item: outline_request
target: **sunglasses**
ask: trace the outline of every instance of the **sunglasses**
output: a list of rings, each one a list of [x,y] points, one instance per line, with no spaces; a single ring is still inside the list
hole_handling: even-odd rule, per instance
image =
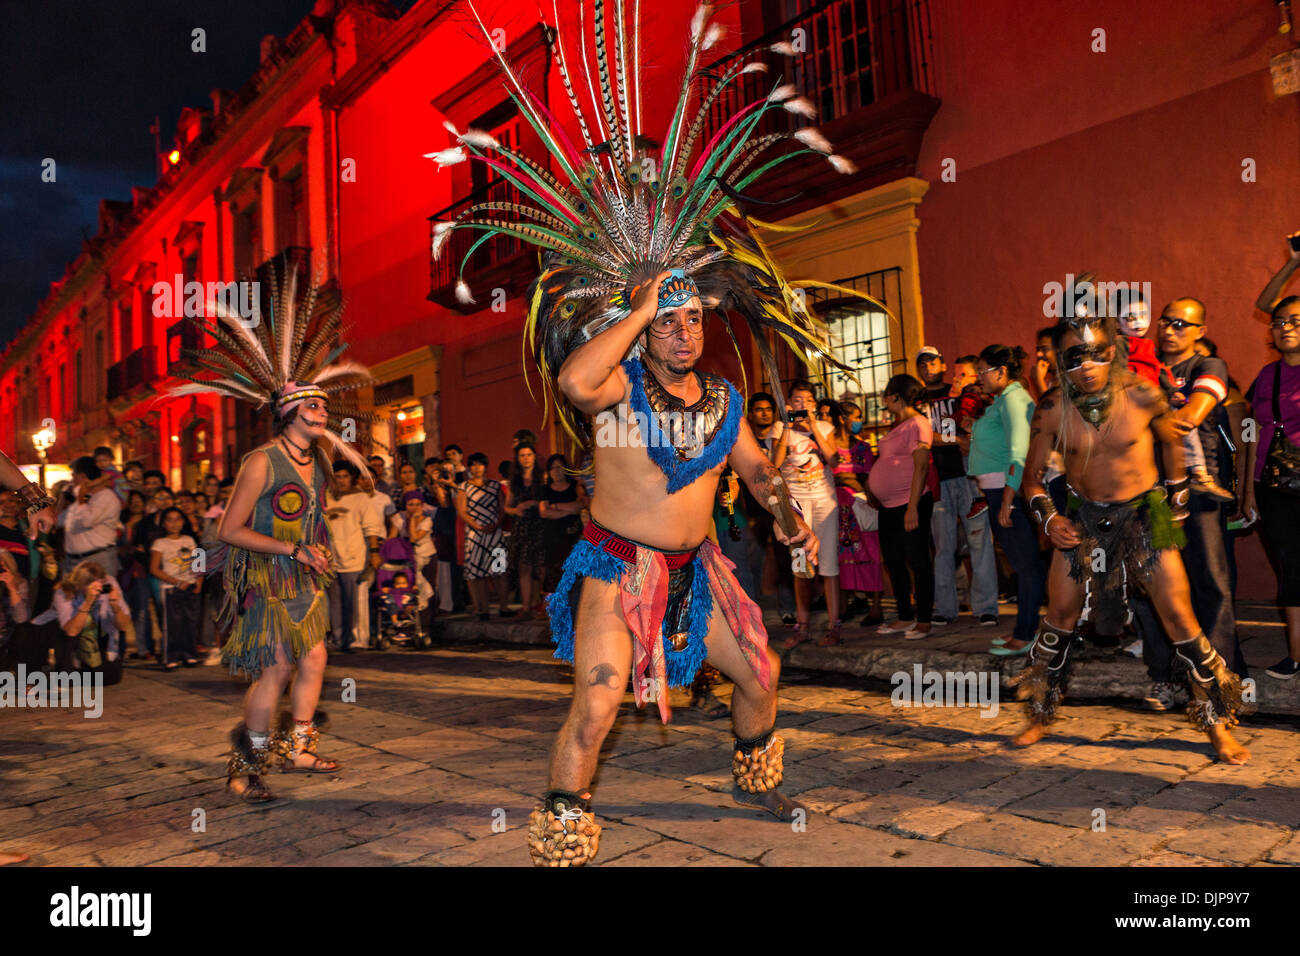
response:
[[[1293,329],[1300,329],[1300,318],[1279,318],[1273,319],[1270,323],[1270,328],[1277,331]]]
[[[1110,345],[1102,346],[1094,346],[1078,345],[1066,349],[1063,356],[1065,369],[1072,371],[1081,368],[1085,365],[1101,365],[1110,364],[1114,357],[1114,347]]]
[[[1204,327],[1204,323],[1195,323],[1179,318],[1172,319],[1162,316],[1159,320],[1159,325],[1163,328],[1172,328],[1177,331],[1181,332],[1188,328],[1199,328]]]

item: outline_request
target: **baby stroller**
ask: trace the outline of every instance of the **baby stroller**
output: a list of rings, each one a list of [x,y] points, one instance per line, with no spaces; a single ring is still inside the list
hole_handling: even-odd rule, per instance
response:
[[[413,547],[408,540],[398,537],[387,539],[380,547],[381,564],[376,573],[372,593],[377,604],[379,615],[379,629],[375,641],[376,650],[386,650],[390,644],[406,644],[414,648],[427,648],[433,645],[432,637],[422,631],[420,620],[420,604],[416,561]]]

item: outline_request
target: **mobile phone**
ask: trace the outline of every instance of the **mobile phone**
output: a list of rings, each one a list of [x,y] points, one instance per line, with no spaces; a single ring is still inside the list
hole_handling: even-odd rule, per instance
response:
[[[1300,234],[1299,234],[1288,237],[1288,240],[1290,247],[1293,252],[1300,252]]]
[[[790,414],[790,420],[802,420],[808,418],[808,411],[806,409],[794,411]]]

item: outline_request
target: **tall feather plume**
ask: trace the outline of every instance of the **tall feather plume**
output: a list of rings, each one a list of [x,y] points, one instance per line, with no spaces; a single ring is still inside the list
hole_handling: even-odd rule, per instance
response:
[[[561,25],[557,0],[551,2],[555,28],[542,25],[574,122],[562,122],[541,98],[526,88],[499,49],[493,50],[509,94],[550,155],[548,162],[507,147],[481,131],[458,132],[448,124],[457,147],[428,155],[445,163],[468,160],[483,163],[518,191],[518,200],[478,203],[433,229],[432,252],[444,256],[451,231],[474,228],[479,234],[460,262],[454,295],[464,304],[475,301],[465,273],[473,253],[484,243],[505,235],[540,248],[542,272],[530,290],[522,349],[537,359],[545,401],[555,400],[562,425],[581,440],[587,422],[555,389],[555,375],[570,351],[627,316],[623,290],[668,268],[684,268],[700,285],[702,301],[717,309],[734,340],[733,321],[746,323],[770,377],[777,367],[766,340],[772,336],[800,354],[829,360],[830,339],[824,321],[797,308],[799,290],[817,288],[818,283],[786,281],[758,234],[769,226],[746,214],[750,185],[781,163],[815,154],[843,173],[854,169],[814,127],[760,134],[760,127],[769,116],[812,118],[817,111],[793,84],[775,78],[767,94],[738,106],[720,122],[712,114],[743,78],[768,71],[761,53],[727,59],[727,66],[701,65],[701,55],[716,48],[726,31],[710,20],[713,4],[699,2],[687,27],[685,67],[658,151],[658,174],[646,183],[640,177],[642,159],[653,155],[642,132],[642,97],[640,0],[633,0],[629,35],[627,0],[580,1],[575,33]],[[580,154],[564,130],[576,125],[586,150]],[[769,50],[788,56],[796,55],[792,45],[781,42]],[[470,6],[485,37],[487,29],[472,0]]]

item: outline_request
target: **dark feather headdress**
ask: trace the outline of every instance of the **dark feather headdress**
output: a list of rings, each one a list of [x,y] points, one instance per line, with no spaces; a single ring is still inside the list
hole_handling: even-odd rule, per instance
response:
[[[374,416],[357,408],[355,390],[374,382],[365,366],[341,358],[348,345],[342,342],[344,305],[333,291],[322,290],[320,272],[304,292],[299,292],[299,272],[308,266],[285,261],[283,283],[274,260],[266,266],[269,290],[249,296],[252,314],[246,317],[231,303],[215,298],[208,300],[205,316],[187,317],[193,325],[216,341],[211,346],[181,349],[181,355],[193,364],[193,370],[177,373],[189,383],[169,389],[170,397],[204,393],[235,397],[262,407],[271,404],[277,419],[290,414],[299,403],[314,396],[327,399],[329,407],[324,437],[334,449],[368,476],[367,462],[339,433],[348,421],[373,421]]]
[[[767,171],[799,155],[819,154],[844,174],[856,170],[814,127],[758,135],[759,125],[771,110],[812,118],[816,108],[790,84],[774,83],[769,94],[738,109],[704,139],[707,120],[722,102],[719,95],[744,75],[768,70],[757,54],[739,58],[720,72],[701,65],[701,56],[719,41],[724,28],[709,22],[712,4],[701,4],[690,21],[686,67],[661,147],[641,133],[640,0],[634,0],[630,37],[625,0],[594,0],[590,44],[584,22],[586,1],[580,0],[577,33],[565,36],[554,0],[555,27],[541,23],[583,143],[576,145],[540,98],[528,90],[499,49],[493,45],[510,97],[548,152],[542,159],[527,156],[482,131],[447,129],[460,145],[425,155],[444,166],[475,158],[516,188],[524,202],[481,202],[434,228],[432,255],[441,256],[452,229],[482,230],[460,264],[455,294],[462,303],[474,301],[463,271],[475,249],[496,235],[536,245],[542,252],[540,275],[530,291],[525,338],[537,359],[546,395],[555,397],[562,423],[574,438],[586,437],[586,419],[556,393],[553,379],[572,349],[629,315],[629,290],[664,271],[680,269],[698,285],[702,305],[721,314],[734,344],[733,313],[750,328],[772,388],[780,393],[779,373],[766,333],[773,331],[805,360],[820,358],[851,372],[832,355],[828,326],[807,307],[805,289],[824,288],[884,306],[854,290],[823,283],[786,279],[758,235],[758,228],[776,228],[744,214],[745,191]],[[585,79],[591,119],[581,104],[576,79]],[[569,67],[574,46],[581,61],[582,77]],[[475,19],[491,43],[491,35],[471,3]],[[790,44],[776,44],[771,50],[790,56]],[[777,145],[793,143],[798,148],[776,152]],[[589,47],[597,69],[589,69]]]

